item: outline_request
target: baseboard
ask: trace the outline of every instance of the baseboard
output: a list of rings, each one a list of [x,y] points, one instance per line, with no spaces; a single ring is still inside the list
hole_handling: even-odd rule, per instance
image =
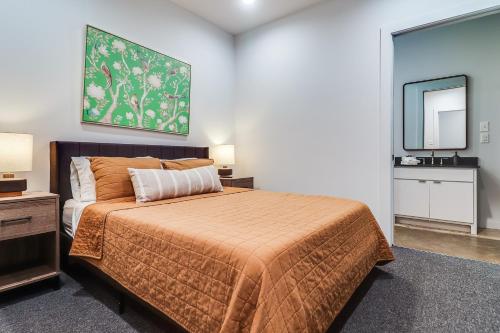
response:
[[[426,220],[404,217],[396,216],[395,221],[397,225],[407,226],[421,228],[431,230],[438,230],[466,234],[470,234],[471,230],[471,226],[464,224],[450,223],[438,221]]]

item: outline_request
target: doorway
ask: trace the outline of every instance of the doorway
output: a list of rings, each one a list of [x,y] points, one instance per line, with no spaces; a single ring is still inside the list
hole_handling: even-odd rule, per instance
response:
[[[392,129],[391,154],[397,157],[391,163],[390,185],[391,199],[392,243],[398,246],[408,247],[462,257],[500,263],[500,202],[495,199],[500,190],[498,163],[489,151],[500,147],[500,143],[483,141],[484,134],[495,131],[493,126],[483,132],[484,123],[494,122],[495,116],[480,106],[490,103],[487,96],[493,96],[494,76],[500,76],[500,65],[487,59],[497,52],[500,60],[500,48],[492,49],[495,32],[500,31],[500,15],[497,7],[487,11],[465,15],[436,24],[415,28],[392,34],[393,63],[390,71],[393,75],[391,101],[393,105],[391,119]],[[419,132],[418,128],[406,128],[412,125],[405,116],[405,84],[415,81],[423,81],[462,75],[470,79],[471,83],[466,85],[419,91],[419,106],[423,110],[409,114],[422,116],[421,121],[415,121],[421,125],[422,147],[407,147],[404,142],[405,132]],[[414,155],[417,164],[408,169],[397,159],[408,154]],[[472,161],[476,157],[481,167],[477,168],[471,163],[467,169],[461,161]],[[493,31],[489,44],[485,31]],[[463,96],[467,96],[473,101],[467,102]]]

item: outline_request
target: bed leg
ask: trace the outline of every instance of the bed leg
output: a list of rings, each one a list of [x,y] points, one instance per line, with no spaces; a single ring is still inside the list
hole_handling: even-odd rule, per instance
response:
[[[118,312],[121,316],[125,311],[125,295],[121,292],[119,292],[118,297]]]
[[[61,277],[57,276],[51,279],[53,280],[51,281],[53,290],[59,290],[60,288],[60,278]]]

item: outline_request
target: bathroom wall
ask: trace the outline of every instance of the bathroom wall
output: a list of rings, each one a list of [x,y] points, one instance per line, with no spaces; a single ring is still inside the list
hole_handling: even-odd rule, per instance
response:
[[[458,23],[409,33],[395,37],[394,112],[394,154],[399,157],[410,153],[403,150],[402,107],[403,84],[407,82],[464,74],[469,75],[468,141],[469,149],[458,153],[463,156],[476,156],[480,158],[479,183],[479,226],[500,229],[500,91],[500,14],[496,14]],[[490,121],[490,144],[480,144],[480,121]],[[436,152],[436,156],[451,156],[454,151]],[[428,155],[428,152],[410,152],[419,156]]]

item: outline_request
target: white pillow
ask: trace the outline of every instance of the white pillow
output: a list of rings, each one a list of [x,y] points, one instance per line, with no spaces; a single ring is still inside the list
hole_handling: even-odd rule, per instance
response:
[[[72,157],[71,168],[75,168],[78,175],[79,185],[79,192],[77,189],[73,190],[73,181],[72,186],[73,198],[82,202],[96,201],[96,188],[94,175],[91,169],[90,161],[85,157]],[[79,199],[75,198],[75,194],[79,194],[80,192]]]
[[[80,183],[77,169],[74,162],[73,163],[73,159],[70,164],[70,180],[73,199],[78,200],[76,201],[81,201],[81,194]]]
[[[217,171],[213,165],[181,171],[177,170],[145,169],[128,169],[134,189],[137,202],[147,202],[179,197],[205,193],[222,192],[223,190]]]

